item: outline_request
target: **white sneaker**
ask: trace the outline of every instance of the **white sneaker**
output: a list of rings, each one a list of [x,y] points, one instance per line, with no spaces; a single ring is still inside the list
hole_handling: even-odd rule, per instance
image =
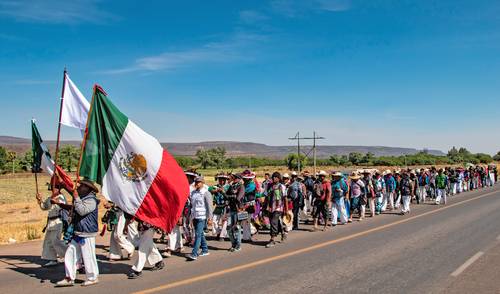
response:
[[[85,286],[83,287],[94,285],[98,283],[99,282],[98,279],[94,279],[96,280],[87,280],[83,283],[82,284],[81,286]]]
[[[67,278],[66,278],[62,280],[57,282],[56,285],[56,287],[67,287],[74,286],[74,281]]]
[[[210,253],[209,252],[203,253],[203,252],[198,256],[203,256],[201,257],[206,256],[210,255]]]

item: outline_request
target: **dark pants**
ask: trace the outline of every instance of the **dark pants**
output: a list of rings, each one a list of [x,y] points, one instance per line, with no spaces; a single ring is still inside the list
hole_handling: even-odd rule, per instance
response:
[[[198,252],[201,244],[202,253],[203,252],[204,253],[208,252],[208,246],[205,237],[204,233],[204,229],[206,224],[206,220],[204,219],[194,219],[193,221],[193,225],[195,233],[195,239],[193,248],[192,252],[192,256],[198,256]]]
[[[315,208],[314,215],[313,214],[314,219],[319,219],[320,215],[321,215],[325,222],[325,224],[328,220],[329,216],[328,209],[326,203],[326,201],[324,201],[317,199],[314,204]]]
[[[280,233],[284,234],[283,233],[282,217],[282,212],[276,211],[271,213],[270,221],[271,231],[270,229],[270,234],[272,238],[277,236]]]
[[[293,202],[293,211],[292,209],[293,215],[293,230],[298,230],[299,220],[299,213],[301,206],[301,198],[300,200],[298,196]]]

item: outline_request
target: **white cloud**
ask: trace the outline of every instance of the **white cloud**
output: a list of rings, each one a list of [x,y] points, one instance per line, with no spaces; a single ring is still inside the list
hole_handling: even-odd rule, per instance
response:
[[[228,40],[219,42],[213,42],[205,44],[199,47],[180,51],[170,51],[164,52],[158,55],[143,57],[136,59],[132,65],[121,68],[101,71],[101,73],[110,74],[121,74],[133,72],[145,72],[168,71],[172,71],[180,68],[192,66],[205,63],[224,63],[251,59],[254,51],[250,49],[266,38],[260,35],[242,33],[238,33]]]
[[[38,22],[47,23],[61,23],[72,24],[85,22],[96,23],[104,23],[117,17],[98,8],[99,0],[10,0],[0,0],[0,16],[10,17],[18,21]]]

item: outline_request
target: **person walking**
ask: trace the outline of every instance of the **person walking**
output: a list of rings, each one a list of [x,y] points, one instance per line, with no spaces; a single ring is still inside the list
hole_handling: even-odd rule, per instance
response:
[[[204,232],[208,219],[208,226],[212,225],[212,198],[210,193],[207,189],[203,189],[205,182],[204,178],[202,176],[198,176],[195,180],[195,189],[190,193],[191,212],[193,227],[194,227],[195,237],[193,249],[191,254],[186,257],[193,261],[198,259],[200,247],[201,246],[201,256],[205,256],[209,255],[208,247]]]
[[[105,216],[105,219],[109,219],[110,223],[115,218],[116,223],[112,228],[110,239],[109,256],[109,260],[112,261],[125,259],[129,259],[133,256],[135,248],[133,241],[137,241],[135,242],[138,243],[138,234],[135,222],[130,222],[126,231],[125,229],[125,225],[127,222],[124,212],[118,207],[113,203],[107,202],[104,207],[108,209]],[[122,248],[126,251],[127,255],[122,257]],[[125,230],[128,234],[124,234]]]
[[[325,171],[321,170],[318,174],[318,178],[314,185],[314,208],[313,212],[314,226],[313,230],[316,231],[318,228],[318,222],[322,219],[324,223],[323,231],[325,231],[328,223],[328,212],[331,208],[331,185],[330,181],[326,178],[327,174]]]
[[[83,179],[78,182],[78,186],[73,192],[73,205],[69,205],[60,202],[56,202],[61,208],[73,211],[73,216],[71,225],[74,230],[74,234],[69,244],[65,254],[65,271],[66,275],[64,279],[56,283],[56,287],[62,287],[73,286],[76,278],[77,266],[77,261],[82,260],[85,267],[86,280],[81,286],[90,286],[98,283],[98,278],[99,272],[95,250],[95,238],[98,232],[98,208],[99,200],[95,197],[98,190],[94,183],[86,179]]]
[[[380,171],[376,171],[374,177],[373,181],[375,193],[375,202],[376,200],[375,211],[376,215],[377,215],[381,214],[383,205],[384,193],[386,189],[385,183],[384,179],[381,174]]]
[[[271,229],[270,230],[270,241],[266,244],[266,248],[274,247],[276,243],[275,239],[281,232],[283,242],[286,238],[286,233],[283,225],[282,220],[283,213],[287,213],[288,203],[286,193],[286,189],[285,185],[281,183],[281,174],[275,171],[272,175],[272,184],[269,188],[266,199],[266,205],[270,220]]]
[[[338,172],[332,173],[331,191],[332,189],[332,210],[331,208],[332,214],[332,225],[336,226],[338,222],[339,217],[342,225],[346,224],[348,221],[345,205],[344,199],[348,192],[348,186],[343,177],[342,173]]]
[[[45,234],[41,258],[48,261],[42,267],[50,267],[58,264],[57,257],[64,257],[66,252],[67,246],[61,238],[63,230],[63,216],[68,213],[62,209],[57,203],[61,203],[66,204],[66,199],[60,191],[60,185],[54,185],[51,190],[52,194],[43,201],[40,193],[36,193],[36,199],[41,209],[48,212],[46,225],[43,231]]]
[[[242,202],[245,194],[245,189],[241,181],[241,175],[237,174],[230,174],[230,186],[226,192],[226,196],[228,200],[229,211],[230,215],[229,230],[229,237],[231,241],[231,248],[228,250],[231,252],[236,252],[241,250],[241,221],[238,216],[242,206]]]
[[[427,187],[429,183],[429,178],[427,174],[423,168],[422,168],[417,178],[418,187],[417,190],[417,204],[424,203],[426,202]]]
[[[209,192],[213,194],[213,203],[215,206],[213,213],[213,222],[212,234],[216,236],[218,240],[222,241],[227,235],[227,200],[226,193],[229,187],[227,183],[228,177],[225,173],[218,173],[215,177],[217,184],[209,188]]]
[[[446,206],[447,200],[447,192],[448,178],[444,173],[443,169],[440,169],[437,176],[436,177],[436,186],[437,190],[436,203],[437,205],[441,204],[441,200],[442,198],[444,203]]]
[[[402,178],[400,184],[400,191],[402,199],[403,204],[401,212],[401,216],[402,215],[410,213],[410,205],[411,199],[414,195],[414,185],[409,176],[408,172],[404,171],[402,175]]]
[[[361,179],[361,177],[358,173],[354,172],[350,176],[350,187],[349,191],[350,195],[350,213],[349,222],[352,222],[352,217],[355,210],[358,210],[359,214],[359,218],[358,221],[363,221],[365,213],[365,208],[367,203],[365,194],[364,193],[364,187],[365,189],[364,183]]]
[[[305,184],[302,184],[302,179],[296,173],[292,173],[291,183],[288,188],[287,195],[293,206],[292,210],[293,214],[293,225],[292,230],[299,230],[299,212],[302,206],[303,206],[304,196],[306,192]]]
[[[371,176],[371,172],[368,170],[363,170],[363,176],[362,180],[364,184],[365,188],[365,194],[366,196],[368,201],[371,214],[370,216],[373,217],[375,216],[375,193],[373,181]]]
[[[396,181],[393,175],[391,170],[387,170],[385,173],[385,184],[386,190],[384,196],[384,200],[382,206],[382,211],[385,211],[388,207],[391,212],[395,207],[394,208],[394,203],[396,188]]]

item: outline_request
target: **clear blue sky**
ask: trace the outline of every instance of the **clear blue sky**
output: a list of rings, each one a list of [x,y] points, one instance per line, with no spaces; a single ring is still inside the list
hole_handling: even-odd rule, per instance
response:
[[[87,0],[57,1],[0,0],[0,74],[1,98],[0,134],[30,137],[29,119],[37,117],[42,135],[48,139],[55,139],[62,70],[66,66],[72,79],[90,100],[92,84],[99,83],[119,108],[141,127],[162,141],[193,142],[208,140],[235,140],[260,142],[272,145],[291,144],[287,139],[298,130],[308,135],[314,130],[327,138],[322,144],[398,146],[447,150],[453,145],[464,146],[475,152],[496,153],[500,148],[499,126],[500,122],[500,3],[496,1],[359,1],[353,0],[263,1],[145,1],[139,6],[136,1],[109,1]],[[64,127],[63,139],[78,139],[78,132]]]

